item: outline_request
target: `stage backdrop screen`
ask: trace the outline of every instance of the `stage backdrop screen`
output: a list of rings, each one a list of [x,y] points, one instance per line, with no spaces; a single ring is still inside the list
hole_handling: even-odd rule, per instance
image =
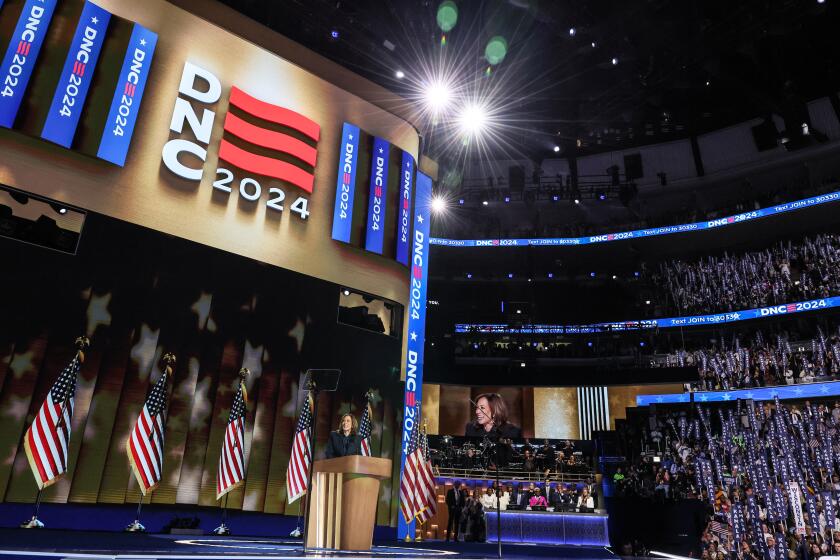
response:
[[[237,385],[239,368],[251,370],[247,383],[250,399],[246,421],[247,474],[244,485],[229,494],[228,508],[297,515],[300,502],[286,505],[286,471],[298,412],[300,374],[308,368],[335,368],[343,370],[338,392],[320,396],[317,424],[318,454],[342,412],[362,413],[365,391],[374,388],[372,454],[397,460],[401,390],[399,378],[400,338],[337,323],[341,286],[95,214],[88,215],[76,256],[0,237],[0,251],[6,272],[0,278],[0,392],[0,501],[33,503],[36,489],[21,439],[52,384],[73,355],[75,338],[86,334],[92,341],[79,377],[70,444],[68,474],[43,492],[43,501],[85,503],[137,503],[139,495],[126,458],[125,441],[153,380],[158,377],[161,354],[172,351],[178,360],[170,387],[162,484],[152,493],[152,503],[215,505],[216,472],[224,430]],[[379,525],[395,524],[398,508],[390,479],[383,482],[377,516]]]

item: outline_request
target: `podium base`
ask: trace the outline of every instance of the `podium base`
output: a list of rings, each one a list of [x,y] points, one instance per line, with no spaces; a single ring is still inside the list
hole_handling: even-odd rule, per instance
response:
[[[34,515],[31,519],[25,522],[21,523],[20,528],[29,529],[39,529],[45,527],[43,523]]]
[[[228,526],[227,527],[225,523],[222,523],[222,524],[213,530],[212,533],[219,536],[227,536],[231,535],[231,532]]]
[[[145,532],[146,530],[144,526],[137,520],[135,520],[125,528],[124,532]]]

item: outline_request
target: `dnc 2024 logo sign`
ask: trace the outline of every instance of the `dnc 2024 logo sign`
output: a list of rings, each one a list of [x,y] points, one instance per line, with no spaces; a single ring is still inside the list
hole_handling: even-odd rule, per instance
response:
[[[224,123],[224,133],[219,142],[218,159],[245,172],[291,184],[305,193],[312,193],[314,186],[314,171],[317,161],[317,144],[320,137],[320,126],[309,118],[286,108],[257,99],[233,85],[229,95],[229,106]],[[165,145],[162,152],[163,163],[171,172],[187,180],[201,182],[216,114],[213,107],[221,99],[222,91],[221,81],[214,73],[186,61],[182,74],[170,124],[170,132],[184,134],[187,129],[191,137],[171,138]],[[217,167],[213,188],[226,193],[237,192],[245,201],[256,202],[261,198],[264,189],[260,181],[249,175],[237,177],[233,171],[225,167]],[[286,195],[284,188],[268,187],[267,209],[278,212],[283,212]],[[308,198],[300,194],[289,206],[289,211],[304,220],[309,217]],[[196,157],[201,165],[191,165],[188,161]],[[191,101],[200,106],[200,114],[193,107]]]

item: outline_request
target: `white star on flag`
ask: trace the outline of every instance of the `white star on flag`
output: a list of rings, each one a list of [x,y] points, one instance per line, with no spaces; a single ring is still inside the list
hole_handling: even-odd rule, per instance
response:
[[[416,332],[412,331],[410,334],[411,339],[412,341],[416,341],[417,340],[417,336]]]

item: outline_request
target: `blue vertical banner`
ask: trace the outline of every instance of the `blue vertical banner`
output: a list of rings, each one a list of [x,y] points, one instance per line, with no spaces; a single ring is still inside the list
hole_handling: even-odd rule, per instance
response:
[[[340,156],[338,166],[333,225],[332,230],[332,238],[338,241],[349,243],[351,238],[356,174],[358,158],[358,151],[360,131],[359,127],[345,122],[342,128],[341,143],[339,151]]]
[[[411,219],[411,205],[414,177],[414,159],[409,153],[404,151],[402,157],[400,176],[400,195],[398,201],[398,209],[396,239],[396,260],[404,265],[408,265],[408,261],[412,220]]]
[[[98,150],[97,157],[120,166],[124,165],[137,119],[157,41],[157,34],[135,23],[112,99],[108,116]]]
[[[41,135],[43,139],[51,141],[67,148],[71,146],[93,76],[110,19],[110,13],[91,2],[85,3],[71,43]]]
[[[429,241],[431,210],[432,182],[430,177],[418,171],[416,182],[416,204],[412,215],[413,231],[411,242],[411,253],[407,334],[408,335],[405,362],[405,391],[401,442],[400,477],[401,482],[405,468],[406,454],[414,424],[419,418],[422,395],[426,311],[429,257]],[[407,535],[414,539],[414,520],[406,521],[402,514],[398,514],[398,539],[402,541]]]
[[[375,136],[371,161],[371,173],[365,242],[365,250],[382,255],[383,249],[385,216],[386,212],[388,167],[388,161],[390,146],[388,142]]]
[[[12,128],[37,60],[58,0],[26,0],[0,66],[0,127]]]

